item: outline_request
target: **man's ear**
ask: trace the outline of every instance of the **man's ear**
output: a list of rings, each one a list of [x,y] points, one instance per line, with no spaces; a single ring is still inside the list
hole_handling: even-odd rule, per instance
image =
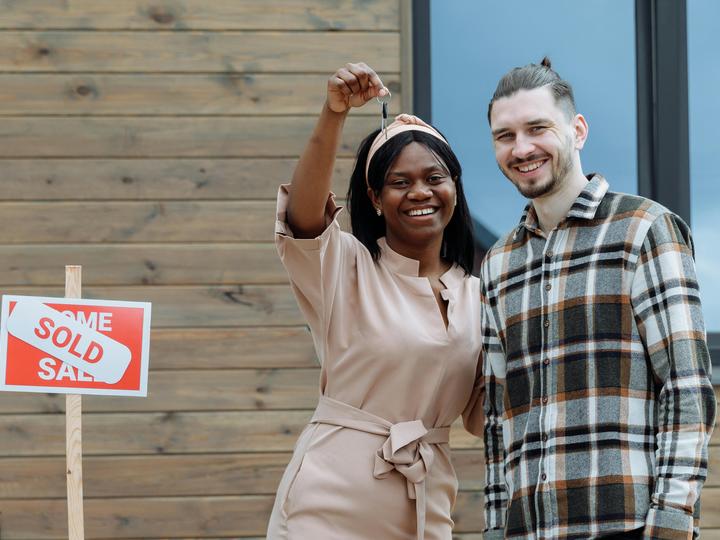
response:
[[[589,126],[584,116],[577,113],[573,121],[574,133],[574,141],[576,150],[581,150],[584,146],[586,140],[588,136]]]

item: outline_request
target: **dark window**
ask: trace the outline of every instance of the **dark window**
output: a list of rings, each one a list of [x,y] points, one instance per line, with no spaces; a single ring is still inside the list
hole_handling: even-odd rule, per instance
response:
[[[590,135],[582,156],[584,171],[604,173],[614,191],[637,193],[657,200],[691,222],[696,246],[696,260],[711,353],[718,366],[715,377],[720,383],[720,232],[711,219],[720,209],[720,183],[711,176],[711,163],[718,144],[713,127],[720,123],[720,63],[715,52],[716,24],[720,17],[720,3],[715,0],[637,0],[633,3],[613,0],[562,0],[497,2],[414,0],[414,78],[417,96],[415,112],[433,121],[448,137],[463,164],[466,189],[479,236],[479,253],[516,223],[526,202],[500,173],[495,162],[486,117],[487,105],[498,79],[507,69],[550,56],[557,71],[574,85],[578,109],[590,122]]]
[[[717,57],[717,49],[712,46],[717,36],[717,22],[720,18],[720,4],[715,0],[687,0],[688,61],[690,160],[690,186],[691,224],[696,245],[696,260],[698,276],[704,301],[703,308],[708,331],[720,332],[720,228],[717,221],[720,208],[720,183],[716,169],[718,158],[718,127],[720,123],[720,62]]]
[[[465,185],[474,218],[496,235],[502,234],[516,225],[526,201],[500,172],[496,164],[486,116],[488,103],[499,79],[509,68],[533,62],[538,64],[545,54],[550,57],[556,70],[573,85],[578,109],[590,123],[590,136],[581,156],[585,172],[601,172],[615,191],[637,193],[635,30],[633,3],[610,0],[576,2],[572,0],[553,1],[517,0],[510,2],[479,2],[475,0],[454,0],[450,2],[430,0],[431,93],[432,119],[448,137],[463,165]]]

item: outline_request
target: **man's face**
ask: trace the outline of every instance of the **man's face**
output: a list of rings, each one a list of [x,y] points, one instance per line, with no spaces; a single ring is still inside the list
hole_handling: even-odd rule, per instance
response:
[[[552,193],[561,187],[575,165],[577,157],[576,151],[582,148],[587,133],[585,121],[580,115],[570,118],[556,102],[549,88],[543,87],[531,90],[521,90],[510,96],[501,98],[494,102],[491,114],[491,127],[497,163],[504,175],[513,183],[523,196],[531,199]]]

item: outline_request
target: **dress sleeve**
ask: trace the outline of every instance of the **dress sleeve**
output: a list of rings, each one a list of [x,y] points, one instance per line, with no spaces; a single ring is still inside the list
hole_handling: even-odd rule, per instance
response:
[[[470,398],[462,414],[463,423],[466,430],[470,433],[479,437],[483,436],[484,432],[484,418],[483,405],[485,389],[482,368],[483,356],[481,351],[477,363],[475,380]]]
[[[695,276],[692,243],[689,228],[678,217],[668,213],[658,217],[648,231],[639,256],[632,285],[632,303],[635,317],[658,387],[658,418],[656,428],[656,458],[654,490],[644,532],[645,538],[660,539],[690,538],[699,534],[694,528],[701,488],[707,475],[708,443],[714,426],[716,402],[710,378],[711,365],[706,341],[697,280]]]
[[[334,194],[330,193],[325,208],[325,229],[318,237],[306,239],[296,239],[287,220],[287,207],[290,185],[284,184],[279,187],[277,203],[277,216],[275,228],[275,241],[278,253],[289,276],[291,285],[299,306],[311,329],[316,333],[324,327],[331,308],[338,281],[344,271],[349,257],[354,258],[355,244],[354,237],[342,231],[336,218],[343,208],[336,205]]]

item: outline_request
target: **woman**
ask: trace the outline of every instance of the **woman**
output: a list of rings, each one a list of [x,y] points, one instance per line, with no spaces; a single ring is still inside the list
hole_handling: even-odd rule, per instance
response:
[[[278,199],[277,246],[300,307],[309,324],[321,364],[320,401],[311,422],[301,434],[278,491],[268,530],[269,540],[352,539],[398,540],[403,539],[450,540],[453,523],[450,516],[458,486],[448,450],[449,425],[463,412],[466,428],[478,435],[481,431],[476,372],[480,344],[478,279],[472,276],[473,244],[468,210],[462,189],[460,164],[440,133],[417,118],[402,114],[384,133],[374,132],[361,144],[348,192],[353,235],[341,231],[336,218],[339,210],[330,191],[332,171],[343,124],[349,110],[388,93],[377,74],[365,64],[347,64],[328,80],[326,102],[289,186],[281,186]]]

